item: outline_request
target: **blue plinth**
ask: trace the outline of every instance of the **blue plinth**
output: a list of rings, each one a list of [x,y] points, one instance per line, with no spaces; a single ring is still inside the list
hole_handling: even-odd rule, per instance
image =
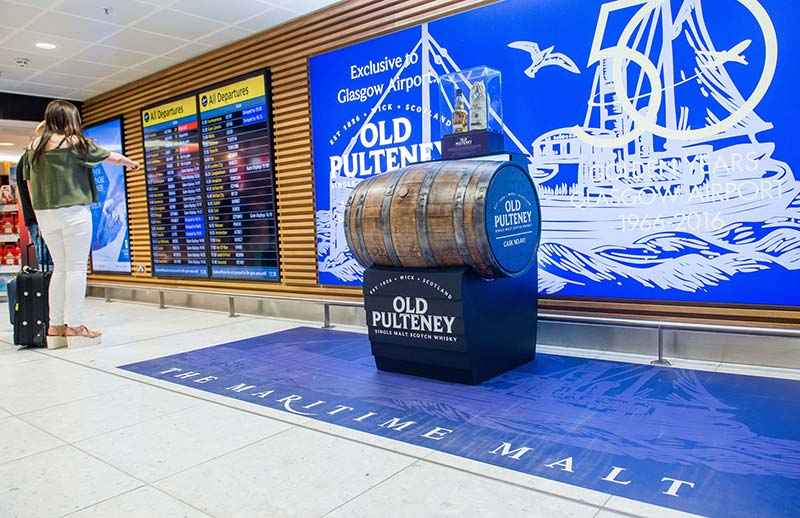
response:
[[[524,277],[484,280],[468,268],[406,269],[372,267],[365,270],[364,281],[365,307],[372,351],[377,367],[381,370],[473,385],[480,383],[533,360],[535,356],[538,301],[536,291],[530,289],[530,282],[535,282],[536,270]]]
[[[441,143],[442,147],[441,152],[442,159],[457,159],[470,158],[504,152],[504,134],[487,130],[474,131],[444,135],[441,139]]]

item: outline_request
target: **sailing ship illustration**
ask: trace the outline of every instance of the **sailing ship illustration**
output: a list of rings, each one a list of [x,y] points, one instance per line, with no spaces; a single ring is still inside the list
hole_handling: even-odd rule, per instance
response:
[[[766,57],[760,82],[752,94],[744,96],[733,79],[760,61],[749,38],[720,51],[714,44],[706,26],[702,0],[614,0],[602,4],[590,57],[594,74],[585,117],[578,125],[548,130],[527,144],[497,113],[490,113],[501,125],[513,148],[528,157],[530,173],[538,188],[542,210],[542,239],[539,254],[539,292],[557,293],[569,285],[636,282],[641,287],[695,292],[727,281],[737,274],[765,270],[776,264],[787,270],[800,270],[800,184],[788,164],[773,157],[776,145],[758,136],[773,127],[753,110],[771,82],[777,50],[769,45],[775,33],[766,14],[755,16],[764,36]],[[331,178],[330,191],[331,209],[318,211],[318,240],[321,272],[326,271],[345,281],[360,280],[362,269],[346,248],[341,221],[345,202],[358,178]],[[425,23],[412,53],[419,52],[422,75],[437,76],[462,70],[448,50],[431,35]],[[617,45],[602,49],[610,13],[627,8],[629,20]],[[431,111],[431,90],[424,86],[420,89],[422,110]],[[422,142],[431,142],[430,119],[421,117]],[[362,124],[366,124],[392,89],[388,88]],[[344,154],[354,149],[359,129],[353,136]],[[389,86],[405,72],[405,65],[387,82]]]
[[[726,118],[741,113],[746,102],[727,70],[727,64],[747,65],[745,57],[740,54],[751,44],[747,39],[729,51],[717,51],[705,26],[701,0],[684,0],[675,18],[670,0],[654,2],[642,2],[640,22],[634,30],[632,44],[625,49],[648,52],[645,56],[657,66],[659,80],[648,93],[641,93],[647,81],[643,70],[634,78],[633,100],[645,106],[621,103],[613,71],[619,59],[601,59],[596,69],[585,119],[578,132],[573,128],[554,129],[536,138],[532,144],[531,174],[536,178],[545,213],[544,222],[548,240],[560,243],[584,241],[583,250],[606,243],[611,233],[625,232],[631,243],[653,232],[654,227],[624,221],[634,206],[648,204],[658,219],[658,230],[721,230],[728,222],[741,221],[743,214],[780,215],[799,192],[799,185],[787,164],[771,159],[775,144],[758,141],[757,134],[773,127],[753,112],[743,113],[739,122],[724,130],[707,132],[703,138],[691,138],[691,111],[700,111],[700,123],[711,128]],[[645,112],[653,107],[648,102],[656,88],[664,99],[653,118],[679,138],[662,138],[646,130],[629,139],[625,135],[636,131],[635,110]],[[675,76],[678,55],[694,61],[693,71]],[[688,101],[698,88],[705,102],[680,104],[681,93]],[[687,223],[689,214],[703,214],[702,225]],[[581,133],[594,137],[591,144],[581,137]],[[613,145],[598,146],[604,139]],[[603,23],[596,29],[602,33]]]

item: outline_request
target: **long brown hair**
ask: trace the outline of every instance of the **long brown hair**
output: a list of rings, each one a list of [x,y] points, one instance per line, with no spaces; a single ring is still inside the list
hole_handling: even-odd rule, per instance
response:
[[[48,143],[53,134],[57,134],[64,135],[68,142],[73,142],[73,147],[85,155],[88,154],[89,142],[82,132],[80,115],[76,106],[67,101],[61,100],[53,100],[46,107],[44,120],[45,124],[44,130],[34,151],[33,158],[34,162],[38,160],[43,154]]]

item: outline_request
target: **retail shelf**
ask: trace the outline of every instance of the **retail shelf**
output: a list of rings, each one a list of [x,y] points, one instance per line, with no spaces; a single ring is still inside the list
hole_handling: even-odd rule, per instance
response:
[[[20,239],[18,234],[0,234],[0,242],[16,242]]]
[[[4,264],[0,265],[0,274],[14,274],[18,273],[20,269],[20,265],[9,265]]]
[[[17,212],[18,208],[16,204],[0,204],[0,212]]]

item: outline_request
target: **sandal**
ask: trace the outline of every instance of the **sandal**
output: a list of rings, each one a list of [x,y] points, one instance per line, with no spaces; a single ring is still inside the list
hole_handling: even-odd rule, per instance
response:
[[[46,340],[48,349],[55,349],[62,348],[67,346],[66,331],[68,326],[61,324],[63,325],[52,325],[48,327]]]
[[[66,340],[68,348],[73,348],[99,344],[101,341],[102,333],[88,329],[85,325],[75,327],[68,326],[66,329]]]

